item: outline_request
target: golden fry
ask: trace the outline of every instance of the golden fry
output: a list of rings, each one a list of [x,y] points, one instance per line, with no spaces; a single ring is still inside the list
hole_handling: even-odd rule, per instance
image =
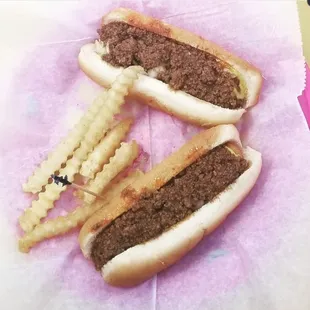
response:
[[[132,66],[125,69],[121,73],[112,84],[111,87],[107,93],[107,96],[105,101],[105,105],[102,107],[94,121],[91,123],[90,127],[81,144],[82,147],[84,143],[85,144],[92,144],[92,150],[97,145],[101,138],[103,133],[106,133],[110,126],[113,120],[114,115],[119,114],[121,105],[125,103],[124,102],[125,96],[127,95],[135,80],[139,77],[138,74],[144,72],[143,68],[139,66]]]
[[[80,174],[86,177],[93,179],[95,175],[102,167],[105,164],[109,161],[110,157],[114,155],[115,151],[119,146],[121,142],[125,137],[131,126],[133,121],[132,119],[126,119],[118,124],[107,133],[107,134],[101,141],[94,149],[92,153],[88,156],[87,160],[83,162],[80,172]]]
[[[97,173],[95,179],[90,180],[86,188],[91,191],[99,194],[110,182],[114,178],[123,170],[132,164],[133,161],[137,158],[139,150],[137,143],[134,141],[130,143],[122,143],[120,148],[116,150],[115,154],[110,160],[110,162],[103,167],[102,171]],[[89,204],[94,202],[96,198],[95,196],[85,193],[84,194],[84,201]]]
[[[105,200],[98,200],[93,204],[80,207],[64,216],[60,216],[54,219],[48,221],[44,223],[37,225],[34,230],[24,235],[19,241],[19,250],[22,252],[29,252],[30,248],[36,244],[46,239],[54,237],[65,233],[79,226],[83,225],[92,214],[103,207],[110,203],[114,197],[121,194],[122,190],[135,181],[139,177],[143,174],[140,170],[137,170],[121,181],[115,184],[104,193]]]
[[[41,163],[40,167],[37,167],[32,176],[29,177],[27,182],[23,186],[23,190],[26,192],[36,193],[41,191],[42,187],[47,184],[48,180],[52,174],[60,168],[61,164],[65,163],[69,155],[71,155],[78,146],[89,128],[89,126],[103,105],[105,101],[106,91],[103,91],[93,102],[85,114],[69,133],[65,139],[49,154],[47,159]]]
[[[109,128],[115,114],[119,113],[121,105],[124,103],[125,97],[128,93],[130,88],[138,77],[139,73],[143,72],[143,68],[136,66],[125,68],[123,71],[116,79],[106,94],[105,103],[97,114],[94,120],[92,121],[86,134],[81,142],[80,147],[73,153],[73,157],[67,161],[66,166],[58,172],[62,175],[67,175],[70,182],[72,182],[76,173],[78,173],[82,164],[86,159],[88,155],[98,143]],[[66,186],[62,187],[52,184],[47,184],[45,192],[39,193],[39,199],[32,202],[32,206],[20,217],[19,221],[22,228],[25,232],[32,231],[33,227],[40,223],[40,219],[44,218],[47,214],[47,211],[51,209],[55,200],[59,199],[61,192],[65,191]]]
[[[48,210],[52,209],[55,201],[59,199],[61,193],[66,190],[67,186],[60,186],[54,183],[46,184],[45,191],[40,193],[38,199],[33,201],[31,207],[25,210],[25,212],[20,216],[19,221],[21,227],[25,232],[29,232],[38,224],[42,218],[46,217]],[[69,160],[64,168],[60,169],[60,175],[68,175],[68,182],[73,182],[75,174],[79,171],[81,164],[86,156],[84,151],[79,148],[74,153],[74,157]]]

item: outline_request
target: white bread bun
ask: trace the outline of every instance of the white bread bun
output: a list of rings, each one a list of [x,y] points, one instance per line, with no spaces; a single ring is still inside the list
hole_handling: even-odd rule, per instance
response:
[[[85,257],[89,258],[93,241],[98,234],[112,221],[130,208],[146,190],[155,191],[192,163],[198,158],[217,146],[222,144],[229,143],[229,147],[237,154],[241,152],[250,165],[248,169],[232,184],[214,200],[206,204],[193,214],[158,237],[149,241],[144,244],[140,244],[128,249],[115,257],[102,267],[101,273],[105,281],[112,285],[125,287],[136,285],[148,279],[177,261],[187,253],[206,235],[210,233],[225,220],[228,215],[246,196],[254,185],[260,173],[262,161],[260,153],[248,148],[242,149],[236,128],[232,125],[222,125],[201,132],[176,152],[171,155],[123,191],[122,195],[114,200],[111,204],[95,213],[82,227],[79,238],[80,246]]]
[[[149,76],[141,75],[139,79],[135,81],[134,85],[131,91],[131,96],[140,98],[146,103],[153,107],[192,123],[203,126],[236,123],[246,111],[246,109],[257,103],[262,84],[262,77],[259,70],[245,61],[233,55],[227,51],[213,43],[199,36],[156,19],[145,16],[129,9],[119,8],[105,15],[102,20],[102,25],[114,22],[124,22],[132,26],[142,28],[154,33],[173,39],[212,54],[221,60],[227,63],[242,76],[246,86],[247,92],[247,100],[244,109],[227,109],[199,99],[182,91],[174,91],[165,83]],[[87,44],[82,47],[78,57],[79,64],[84,73],[97,83],[108,88],[115,79],[117,75],[121,73],[122,69],[114,67],[102,60],[101,56],[96,53],[95,44]]]

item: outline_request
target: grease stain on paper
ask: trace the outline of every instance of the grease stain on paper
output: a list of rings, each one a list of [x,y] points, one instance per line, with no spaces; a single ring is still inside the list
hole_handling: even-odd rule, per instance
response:
[[[216,259],[220,257],[226,256],[228,253],[228,251],[224,249],[219,248],[219,249],[214,250],[209,253],[207,257],[208,257],[208,261],[211,262]]]

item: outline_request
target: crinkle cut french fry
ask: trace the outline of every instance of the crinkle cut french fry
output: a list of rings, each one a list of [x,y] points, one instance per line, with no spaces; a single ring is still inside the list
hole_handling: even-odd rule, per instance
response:
[[[109,128],[113,120],[114,115],[118,114],[120,112],[120,108],[124,101],[125,96],[129,93],[129,90],[132,86],[135,80],[139,77],[138,74],[144,72],[143,68],[139,66],[132,66],[123,70],[122,72],[112,84],[107,94],[105,105],[102,107],[97,116],[90,126],[90,127],[81,144],[81,146],[86,143],[91,143],[95,147],[100,140],[102,135],[102,131],[106,132]]]
[[[86,187],[89,190],[98,194],[108,185],[110,181],[126,168],[130,166],[135,159],[137,158],[139,150],[137,143],[133,141],[129,143],[122,143],[120,148],[116,150],[115,155],[111,158],[109,163],[105,165],[101,171],[97,173],[95,179],[89,181]],[[91,204],[96,198],[95,196],[85,193],[84,194],[84,202]]]
[[[104,193],[105,200],[98,200],[94,203],[90,205],[85,204],[85,206],[79,207],[65,216],[61,216],[38,225],[34,229],[34,230],[24,235],[19,241],[19,250],[22,252],[29,252],[30,248],[36,244],[46,239],[54,237],[65,233],[79,226],[83,225],[92,214],[103,207],[110,203],[114,197],[120,195],[123,189],[131,184],[139,177],[144,174],[140,170],[136,170],[131,174],[121,181],[111,186],[111,187],[108,191]]]
[[[74,153],[72,158],[68,160],[65,168],[63,168],[59,171],[61,175],[68,175],[68,180],[72,182],[76,173],[78,173],[83,162],[109,128],[115,114],[119,113],[121,105],[124,103],[125,97],[128,93],[130,88],[138,77],[139,73],[143,72],[143,68],[138,66],[133,66],[125,69],[122,72],[116,79],[107,93],[105,103],[96,116],[92,123],[90,124],[89,129],[81,142],[80,146]],[[67,187],[58,187],[54,184],[47,184],[45,192],[39,193],[39,199],[34,201],[33,202],[31,207],[20,217],[19,221],[22,228],[25,232],[31,231],[40,221],[40,219],[46,216],[49,209],[53,208],[53,202],[60,197],[60,193],[64,191]]]
[[[139,175],[143,174],[143,173],[140,169],[136,168],[138,169],[131,170],[128,174],[128,170],[126,173],[126,169],[121,172],[115,177],[113,179],[103,190],[102,192],[101,190],[100,196],[105,196],[107,192],[109,192],[111,188],[123,181],[126,178],[130,175],[139,173]],[[85,192],[81,190],[77,190],[74,192],[74,196],[83,201]],[[89,180],[88,178],[86,183],[85,181],[83,186],[87,186],[89,184]],[[102,199],[100,199],[99,200],[102,204]],[[96,201],[98,200],[97,198]]]
[[[92,153],[88,156],[87,160],[83,162],[80,172],[80,174],[86,177],[93,179],[96,173],[101,170],[102,166],[109,161],[110,157],[114,155],[115,151],[119,146],[121,142],[125,137],[131,126],[133,121],[132,119],[127,119],[122,121],[109,131],[107,134],[94,149]]]
[[[36,193],[41,191],[42,187],[47,184],[48,180],[52,174],[60,168],[62,164],[66,162],[69,155],[71,155],[78,146],[89,128],[89,126],[96,116],[100,109],[104,104],[106,95],[106,91],[103,91],[92,103],[86,113],[82,116],[80,120],[68,134],[66,138],[64,138],[48,156],[47,159],[42,162],[40,166],[35,169],[34,173],[30,176],[25,184],[23,184],[23,190],[26,192]]]
[[[38,199],[33,201],[31,207],[25,210],[25,212],[20,216],[19,221],[21,227],[25,232],[29,232],[38,224],[42,218],[46,217],[48,210],[53,208],[54,201],[58,200],[62,192],[66,190],[67,186],[61,186],[54,183],[46,184],[45,191],[40,193]],[[84,158],[85,158],[85,154],[80,151],[80,148],[74,152],[74,157],[69,160],[68,161],[66,166],[60,170],[60,175],[67,175],[69,183],[74,181],[74,176],[79,170]]]

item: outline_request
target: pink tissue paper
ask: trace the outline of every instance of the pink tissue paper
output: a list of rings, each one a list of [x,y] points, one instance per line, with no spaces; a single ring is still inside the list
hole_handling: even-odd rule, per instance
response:
[[[306,87],[301,96],[298,98],[301,106],[309,127],[310,127],[310,69],[308,65],[306,65]]]
[[[23,52],[21,64],[16,66],[6,89],[2,89],[1,113],[0,152],[0,195],[1,199],[0,218],[1,227],[0,302],[5,309],[15,310],[98,309],[200,309],[236,309],[305,310],[310,308],[310,297],[308,290],[310,283],[310,210],[309,206],[310,198],[310,135],[297,98],[305,87],[305,72],[297,10],[295,1],[218,1],[120,0],[112,1],[70,2],[56,14],[52,9],[43,19],[50,20],[37,42]],[[22,192],[21,185],[48,153],[66,134],[100,89],[82,73],[77,64],[77,55],[82,45],[95,39],[101,16],[110,10],[119,6],[131,8],[202,35],[251,62],[263,71],[264,84],[259,104],[246,114],[238,126],[244,144],[261,151],[263,158],[263,169],[256,186],[247,198],[216,232],[201,242],[193,251],[172,267],[139,286],[131,289],[114,288],[105,284],[90,262],[85,260],[77,242],[78,231],[41,243],[27,255],[19,253],[17,249],[17,239],[20,234],[16,220],[35,197]],[[136,116],[136,123],[130,135],[140,143],[144,152],[141,162],[148,169],[187,141],[198,129],[179,120],[135,102],[127,102],[125,112]],[[75,204],[70,191],[62,195],[49,217],[66,214]]]

